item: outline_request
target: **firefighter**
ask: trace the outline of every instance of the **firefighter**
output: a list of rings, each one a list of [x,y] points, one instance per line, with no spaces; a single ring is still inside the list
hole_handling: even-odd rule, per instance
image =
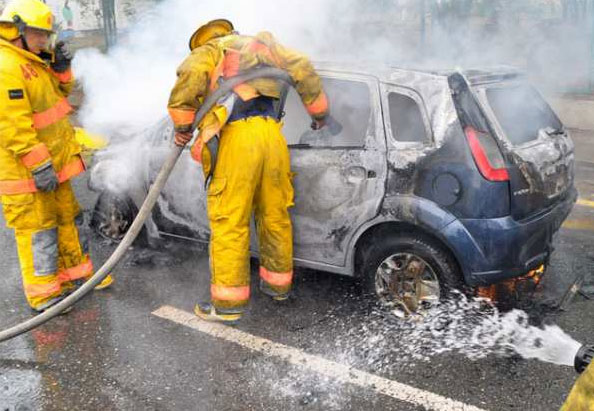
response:
[[[40,0],[12,0],[5,8],[0,16],[0,197],[7,226],[14,229],[26,300],[35,312],[41,312],[60,301],[79,284],[92,275],[93,267],[88,252],[88,242],[80,228],[84,220],[69,180],[86,170],[80,155],[81,148],[75,139],[75,132],[67,116],[72,110],[66,98],[73,87],[74,81],[70,67],[71,57],[62,42],[52,50],[50,46],[54,19],[49,7]],[[110,276],[97,288],[106,288],[112,281]]]
[[[569,395],[561,409],[561,411],[590,411],[594,410],[594,362],[589,365],[583,373],[578,379],[574,385]]]
[[[240,318],[250,296],[249,221],[254,211],[260,251],[260,290],[278,301],[288,297],[293,277],[292,252],[292,229],[288,208],[293,205],[293,191],[288,147],[281,131],[282,126],[275,108],[281,95],[281,85],[272,79],[257,79],[236,87],[231,95],[219,102],[204,118],[199,126],[200,133],[191,149],[192,157],[201,164],[209,185],[207,191],[207,206],[211,232],[210,247],[211,303],[197,303],[194,310],[197,316],[207,320],[234,322]],[[169,99],[168,109],[174,124],[176,144],[183,146],[192,139],[191,126],[196,112],[209,94],[225,79],[255,67],[270,66],[286,70],[296,85],[296,89],[313,120],[312,127],[317,129],[324,125],[328,116],[328,102],[320,79],[308,58],[277,43],[270,33],[264,32],[253,37],[238,35],[229,20],[217,19],[199,27],[190,38],[189,46],[191,53],[177,70],[178,77]],[[217,156],[211,148],[213,142],[218,142]]]

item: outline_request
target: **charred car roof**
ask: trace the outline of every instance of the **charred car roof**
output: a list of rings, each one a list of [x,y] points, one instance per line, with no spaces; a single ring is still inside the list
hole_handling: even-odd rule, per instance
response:
[[[424,77],[426,79],[446,78],[456,73],[464,75],[472,85],[477,85],[510,80],[520,79],[524,77],[523,72],[511,66],[499,66],[483,68],[463,69],[454,69],[450,68],[442,69],[433,69],[417,67],[398,67],[386,65],[368,64],[367,65],[357,64],[326,62],[316,62],[315,65],[319,70],[337,73],[366,75],[375,77],[379,80],[385,82],[396,82],[405,86],[409,82],[413,83]]]

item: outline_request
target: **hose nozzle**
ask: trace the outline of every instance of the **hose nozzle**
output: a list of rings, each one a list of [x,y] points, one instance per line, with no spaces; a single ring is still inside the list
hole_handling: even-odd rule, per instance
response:
[[[574,364],[575,369],[578,373],[582,373],[588,366],[591,362],[594,357],[594,345],[583,345],[578,351],[575,357]]]

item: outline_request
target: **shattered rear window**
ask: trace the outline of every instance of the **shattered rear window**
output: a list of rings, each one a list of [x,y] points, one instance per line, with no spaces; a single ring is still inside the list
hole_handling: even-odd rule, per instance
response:
[[[538,137],[539,130],[549,127],[555,130],[560,130],[562,125],[558,118],[547,103],[533,87],[526,85],[515,86],[496,88],[491,88],[487,90],[487,98],[491,107],[510,142],[515,145],[519,145],[534,140]]]

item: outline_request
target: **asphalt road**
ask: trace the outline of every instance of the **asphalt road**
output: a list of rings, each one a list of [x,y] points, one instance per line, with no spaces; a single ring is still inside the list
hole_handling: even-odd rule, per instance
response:
[[[208,298],[208,262],[205,248],[186,242],[166,242],[157,250],[132,249],[115,273],[116,282],[110,290],[96,292],[77,304],[74,310],[25,335],[0,345],[0,410],[253,410],[274,409],[334,410],[418,410],[425,409],[558,410],[577,376],[571,367],[491,353],[483,358],[469,358],[454,349],[438,354],[435,346],[379,311],[353,280],[319,272],[297,271],[295,292],[287,302],[274,302],[254,290],[248,313],[237,327],[210,328],[190,315],[195,300]],[[534,323],[557,324],[577,341],[594,343],[594,302],[580,295],[563,312],[551,308],[578,274],[586,275],[586,287],[594,287],[594,164],[588,161],[594,158],[594,135],[578,132],[578,184],[581,199],[556,239],[556,250],[541,290],[526,307]],[[22,293],[13,234],[5,229],[0,229],[0,328],[31,317]],[[98,267],[115,247],[96,237],[93,243],[93,259]],[[76,185],[85,209],[89,210],[95,198],[85,189],[84,180]]]

